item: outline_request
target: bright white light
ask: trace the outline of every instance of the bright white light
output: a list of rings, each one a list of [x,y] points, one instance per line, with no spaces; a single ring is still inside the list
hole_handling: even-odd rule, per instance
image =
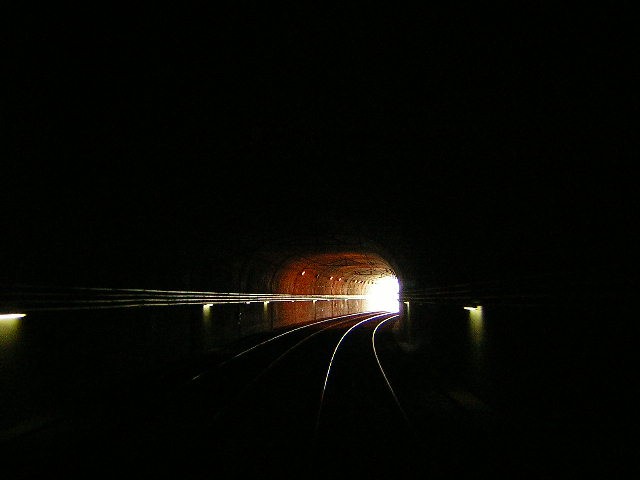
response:
[[[0,314],[0,320],[11,320],[21,318],[26,316],[26,314],[18,313],[13,313],[9,314]]]
[[[399,283],[396,277],[389,276],[378,279],[368,290],[367,295],[367,307],[372,311],[377,311],[379,310],[391,312],[399,312]]]

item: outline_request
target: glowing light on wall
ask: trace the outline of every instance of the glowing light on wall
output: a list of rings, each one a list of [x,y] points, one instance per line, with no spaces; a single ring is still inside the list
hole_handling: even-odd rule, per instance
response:
[[[214,304],[204,304],[202,312],[202,324],[205,332],[208,334],[212,331],[212,312],[211,308]]]
[[[19,320],[27,314],[13,313],[8,314],[0,314],[0,365],[5,360],[2,358],[3,354],[10,354],[13,349],[18,345],[19,332],[22,322]]]
[[[482,343],[484,335],[484,324],[483,311],[482,306],[478,306],[469,310],[469,334],[472,341],[475,345],[479,345]],[[466,306],[465,309],[469,309]]]
[[[367,307],[372,311],[383,310],[381,311],[395,312],[399,312],[399,283],[396,277],[389,276],[378,279],[368,290],[367,295]]]

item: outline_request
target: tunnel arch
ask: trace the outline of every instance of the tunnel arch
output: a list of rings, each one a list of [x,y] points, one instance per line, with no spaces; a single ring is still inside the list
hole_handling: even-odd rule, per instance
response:
[[[261,245],[248,255],[240,269],[239,281],[241,291],[252,293],[282,293],[298,295],[366,295],[370,288],[381,278],[395,277],[402,286],[402,274],[394,258],[380,245],[370,240],[350,236],[306,237],[297,236],[273,241]]]

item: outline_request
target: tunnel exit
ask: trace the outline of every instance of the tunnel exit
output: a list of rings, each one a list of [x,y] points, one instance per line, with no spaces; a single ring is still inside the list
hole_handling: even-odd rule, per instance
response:
[[[399,283],[397,278],[393,276],[387,276],[379,279],[368,289],[366,303],[367,309],[374,311],[383,310],[381,311],[396,312],[400,311],[399,296]]]

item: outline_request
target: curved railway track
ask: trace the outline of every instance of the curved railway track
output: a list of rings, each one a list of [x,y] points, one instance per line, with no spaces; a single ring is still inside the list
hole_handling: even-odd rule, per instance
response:
[[[178,374],[168,375],[160,382],[135,391],[120,393],[96,408],[92,415],[70,420],[15,444],[16,449],[29,458],[19,456],[17,479],[55,470],[67,477],[85,477],[93,472],[108,472],[116,476],[131,472],[183,478],[231,478],[261,475],[303,478],[336,478],[356,475],[383,478],[392,473],[406,479],[457,467],[457,457],[449,456],[451,443],[443,442],[440,434],[430,438],[424,431],[443,429],[432,415],[426,417],[414,408],[424,400],[416,398],[412,391],[416,371],[406,368],[406,353],[399,348],[394,329],[399,315],[387,312],[370,312],[317,321],[245,339],[224,354]],[[438,399],[451,409],[455,403],[442,394]]]

